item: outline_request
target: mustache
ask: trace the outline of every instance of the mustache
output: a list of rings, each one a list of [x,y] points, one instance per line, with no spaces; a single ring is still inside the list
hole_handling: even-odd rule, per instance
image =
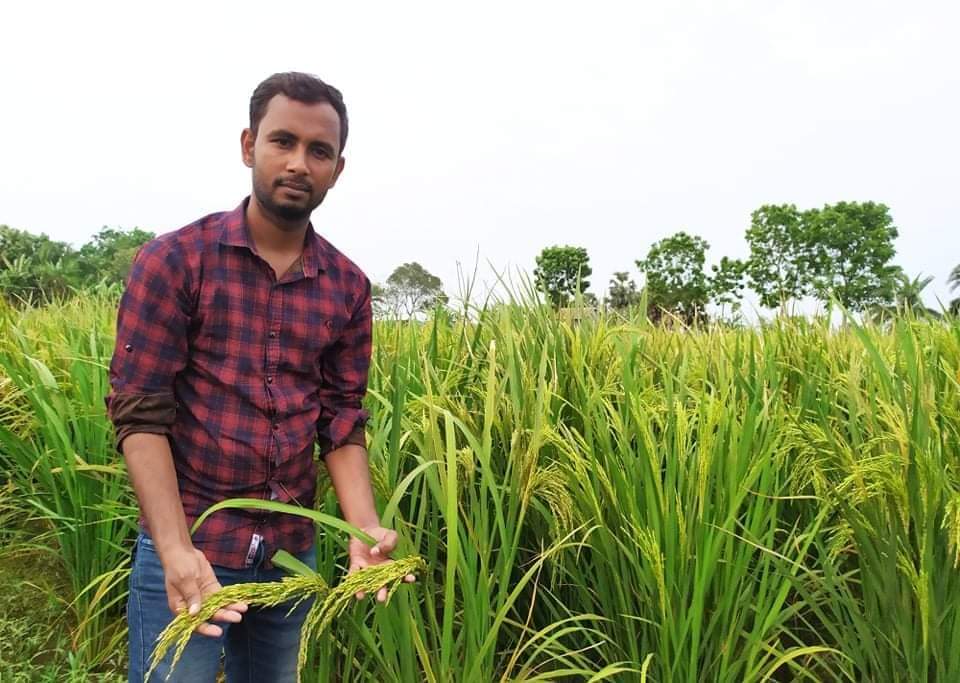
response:
[[[287,178],[279,178],[273,183],[277,187],[284,186],[308,192],[312,192],[312,184],[304,180]]]

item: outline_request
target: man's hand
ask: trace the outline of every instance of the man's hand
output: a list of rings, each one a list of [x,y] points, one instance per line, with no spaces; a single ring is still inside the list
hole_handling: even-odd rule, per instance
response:
[[[169,609],[176,614],[186,608],[191,616],[196,614],[205,598],[221,589],[220,585],[209,562],[201,551],[191,546],[179,546],[166,552],[158,552],[163,566]],[[230,623],[240,622],[248,606],[244,603],[235,603],[223,607],[213,614],[212,620]],[[205,622],[195,629],[198,634],[215,638],[221,636],[223,632],[222,628],[212,623]]]
[[[369,546],[358,538],[351,537],[348,550],[350,564],[348,574],[363,568],[389,562],[389,554],[396,548],[398,535],[395,531],[378,526],[360,529],[378,541],[375,546]],[[377,591],[377,602],[385,602],[387,594],[387,587],[382,587]],[[416,580],[414,575],[408,574],[404,579],[408,584]],[[358,592],[355,597],[359,600],[365,597],[365,592]]]

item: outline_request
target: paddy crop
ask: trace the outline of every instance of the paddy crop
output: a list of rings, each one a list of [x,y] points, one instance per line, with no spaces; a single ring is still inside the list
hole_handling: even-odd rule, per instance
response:
[[[797,680],[952,680],[960,678],[960,554],[960,323],[901,319],[886,327],[790,319],[750,328],[663,329],[638,316],[580,316],[577,321],[525,301],[510,301],[455,317],[439,311],[427,322],[377,322],[368,398],[370,463],[383,523],[401,533],[397,558],[420,556],[425,564],[416,584],[399,588],[388,605],[350,604],[310,646],[303,679],[357,681],[645,680],[667,682]],[[121,646],[125,563],[135,524],[134,504],[102,410],[115,300],[106,296],[2,317],[0,344],[0,460],[23,514],[45,525],[57,557],[72,578],[76,654],[94,662]],[[318,576],[332,588],[344,581],[345,533],[323,529],[318,535]],[[336,497],[323,477],[317,511],[337,516]]]

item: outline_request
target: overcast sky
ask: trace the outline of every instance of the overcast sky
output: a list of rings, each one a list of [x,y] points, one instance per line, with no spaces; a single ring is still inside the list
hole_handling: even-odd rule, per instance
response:
[[[0,222],[80,245],[104,225],[168,232],[211,212],[233,208],[250,190],[250,173],[241,163],[239,140],[253,87],[273,71],[311,71],[343,90],[351,121],[345,173],[313,218],[317,229],[380,283],[402,262],[416,260],[442,278],[450,295],[457,292],[457,262],[471,270],[479,252],[481,279],[492,279],[491,267],[530,270],[544,245],[567,244],[587,247],[594,272],[591,290],[602,296],[614,271],[627,269],[639,281],[634,263],[656,241],[683,228],[710,242],[709,262],[748,253],[743,237],[752,210],[766,203],[794,203],[803,209],[843,200],[885,202],[900,230],[897,261],[910,274],[935,275],[928,299],[951,299],[945,277],[960,260],[960,194],[956,167],[960,152],[959,3],[858,1],[578,2],[355,2],[215,3],[196,0],[188,3],[13,2],[0,13],[1,128],[5,138],[0,149]]]

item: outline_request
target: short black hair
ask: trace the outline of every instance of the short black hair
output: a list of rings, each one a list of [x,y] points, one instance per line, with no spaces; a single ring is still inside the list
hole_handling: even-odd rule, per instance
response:
[[[258,85],[250,98],[250,129],[256,135],[258,127],[265,114],[269,101],[278,94],[282,94],[291,99],[302,103],[311,104],[323,102],[329,103],[336,110],[340,121],[340,153],[342,153],[346,143],[348,128],[348,119],[342,93],[335,87],[310,74],[299,72],[274,73]]]

